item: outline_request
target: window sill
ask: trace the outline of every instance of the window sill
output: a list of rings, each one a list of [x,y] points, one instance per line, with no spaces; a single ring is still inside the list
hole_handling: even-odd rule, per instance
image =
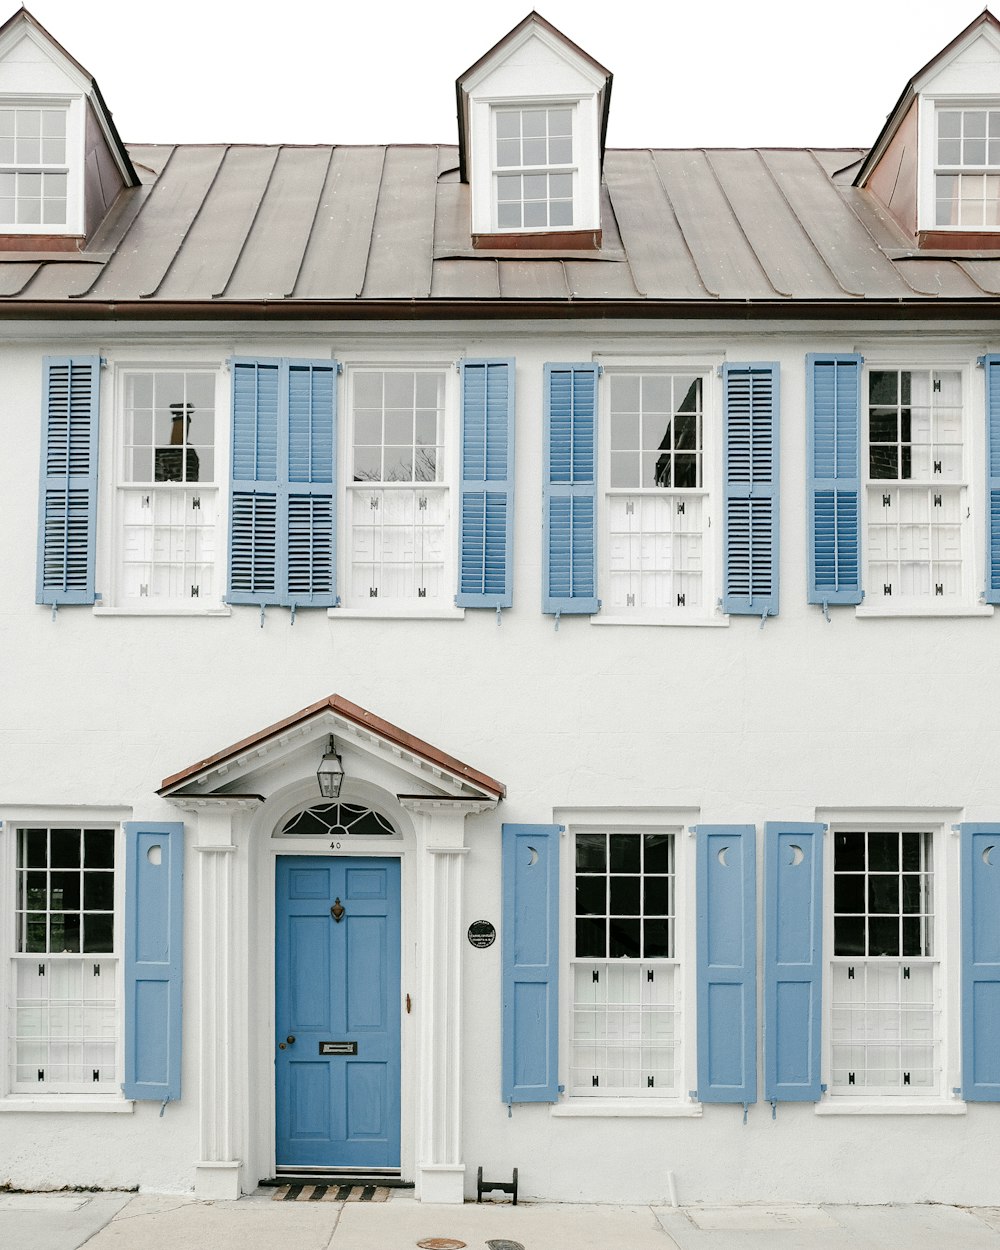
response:
[[[107,1114],[133,1114],[134,1101],[111,1095],[65,1094],[55,1093],[47,1096],[11,1094],[0,1098],[0,1113],[40,1113]]]
[[[817,1115],[835,1116],[840,1115],[849,1116],[900,1115],[957,1116],[967,1114],[967,1105],[963,1100],[954,1099],[946,1101],[934,1099],[922,1100],[910,1099],[852,1100],[842,1098],[825,1100],[815,1104],[814,1110]]]
[[[118,607],[93,607],[93,615],[100,616],[186,617],[227,617],[232,615],[232,609],[227,605],[209,608],[187,608],[163,606],[137,607],[122,606]]]
[[[550,1109],[550,1116],[561,1118],[701,1118],[703,1114],[702,1104],[698,1102],[672,1102],[649,1099],[602,1099],[576,1098],[552,1105]]]
[[[701,628],[730,627],[730,616],[721,614],[706,616],[631,615],[607,613],[598,613],[590,616],[591,625],[614,626],[693,627]]]
[[[861,605],[856,608],[856,615],[860,618],[912,617],[945,618],[976,617],[988,617],[994,615],[994,606],[990,604],[935,606],[914,603],[894,605]]]
[[[465,609],[454,607],[436,607],[424,608],[405,606],[383,606],[367,608],[336,608],[328,609],[327,615],[331,618],[427,619],[462,620],[465,616]]]

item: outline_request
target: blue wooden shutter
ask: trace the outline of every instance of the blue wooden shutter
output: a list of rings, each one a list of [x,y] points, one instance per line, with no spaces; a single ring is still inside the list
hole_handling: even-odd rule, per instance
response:
[[[756,831],[754,825],[712,826],[697,826],[697,977],[698,1099],[703,1102],[748,1104],[756,1101],[756,932],[755,857]]]
[[[807,356],[807,376],[809,515],[810,534],[808,602],[825,605],[860,603],[863,597],[861,571],[860,513],[861,468],[860,429],[862,357],[858,355],[812,355]]]
[[[725,579],[722,609],[731,614],[777,615],[778,607],[779,494],[778,489],[779,411],[778,364],[725,364],[723,371],[725,428],[724,443],[725,489],[724,529]]]
[[[461,361],[462,412],[462,476],[460,506],[460,571],[456,605],[463,607],[505,608],[512,605],[513,458],[515,364],[514,359]]]
[[[43,604],[91,604],[95,602],[95,552],[99,429],[98,425],[100,358],[93,356],[44,358],[41,468],[36,602]]]
[[[962,1097],[968,1101],[1000,1101],[1000,823],[966,823],[959,826],[961,839],[962,1019]]]
[[[336,362],[265,359],[231,361],[233,438],[228,602],[296,606],[333,606],[336,602],[336,501],[335,484],[336,412]]]
[[[990,603],[1000,603],[1000,355],[986,355],[981,360],[985,374],[988,459],[987,482],[987,570],[984,600]]]
[[[556,1102],[558,1095],[558,923],[559,849],[561,825],[503,824],[502,835],[504,920],[503,930],[502,1100],[506,1102]]]
[[[159,1101],[175,1100],[180,1097],[181,1070],[182,942],[183,920],[183,824],[177,823],[126,822],[125,969],[125,1072],[124,1091],[126,1098]]]
[[[820,1100],[822,949],[822,844],[823,824],[768,822],[765,827],[764,1081],[764,1098],[770,1101],[816,1101]]]
[[[601,367],[593,364],[545,364],[545,414],[543,562],[543,611],[547,613],[594,613],[600,608],[596,583],[597,525],[597,381]]]

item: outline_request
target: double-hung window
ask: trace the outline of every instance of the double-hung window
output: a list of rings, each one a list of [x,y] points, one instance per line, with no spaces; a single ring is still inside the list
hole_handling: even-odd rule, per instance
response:
[[[125,367],[118,374],[119,434],[116,501],[118,518],[114,600],[117,606],[197,609],[218,606],[222,597],[217,569],[219,492],[217,482],[216,431],[216,391],[218,370],[203,368]]]
[[[29,825],[16,829],[15,902],[15,950],[11,970],[12,988],[8,1018],[10,1085],[11,1092],[106,1092],[118,1089],[118,956],[115,899],[116,830],[113,826],[75,827]]]
[[[445,368],[359,367],[349,370],[349,401],[348,470],[345,476],[348,569],[344,597],[348,607],[453,607],[454,601],[450,482],[452,450],[448,444],[446,418],[450,380]]]
[[[938,105],[935,111],[934,222],[938,228],[990,231],[1000,230],[1000,100],[972,107]]]
[[[12,105],[0,106],[0,230],[31,228],[37,233],[65,229],[69,221],[68,109],[66,104]]]
[[[500,107],[493,109],[493,181],[496,227],[500,230],[533,230],[572,229],[574,225],[574,181],[577,173],[574,161],[574,107],[568,103],[548,106],[537,104],[530,107]]]

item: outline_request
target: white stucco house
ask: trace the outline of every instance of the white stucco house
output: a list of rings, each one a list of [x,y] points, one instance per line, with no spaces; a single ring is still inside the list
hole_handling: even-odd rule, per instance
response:
[[[459,77],[457,146],[127,146],[92,76],[23,8],[0,28],[0,377],[4,706],[0,737],[0,1181],[19,1187],[111,1186],[234,1198],[269,1178],[370,1178],[413,1184],[422,1200],[456,1202],[518,1168],[521,1195],[563,1200],[1000,1201],[993,1145],[1000,1127],[1000,620],[1000,23],[986,11],[913,76],[870,150],[614,150],[605,147],[610,71],[533,13]]]

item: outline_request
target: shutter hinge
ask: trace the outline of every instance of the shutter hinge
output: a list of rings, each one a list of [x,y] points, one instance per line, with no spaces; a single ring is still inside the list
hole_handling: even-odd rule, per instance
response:
[[[508,1100],[507,1104],[507,1108],[508,1118],[512,1118],[512,1100]]]
[[[100,355],[99,360],[99,365],[102,370],[108,368],[108,361],[106,357]]]
[[[340,376],[343,372],[343,364],[339,361],[334,361],[335,371],[336,376]]]
[[[961,1097],[961,1087],[952,1087],[952,1093],[957,1097]]]
[[[725,364],[720,364],[716,366],[716,376],[719,378],[723,378],[725,375],[724,371],[725,369]]]
[[[698,1095],[697,1090],[689,1090],[688,1093],[689,1098],[696,1101],[698,1100]]]
[[[772,1121],[776,1121],[776,1113],[777,1101],[773,1099],[770,1102],[772,1114]]]
[[[828,1088],[827,1084],[821,1082],[820,1087],[820,1091],[825,1094],[827,1092]]]
[[[290,625],[294,627],[296,616],[297,604],[293,602],[290,606]]]
[[[598,377],[603,376],[604,370],[604,366],[600,363],[596,363],[596,372]]]
[[[820,606],[823,616],[828,624],[832,623],[829,608],[829,602],[825,598]]]
[[[560,609],[555,612],[554,625],[554,629],[558,633],[561,613]]]
[[[976,360],[976,364],[978,368],[984,368],[986,361],[986,355],[980,355]]]
[[[266,604],[262,602],[260,606],[260,619],[259,626],[262,630],[264,626],[265,616]]]
[[[498,628],[501,626],[502,620],[502,608],[499,606],[497,606],[496,611],[496,624]]]
[[[743,1104],[743,1115],[742,1122],[744,1126],[748,1124],[748,1115],[749,1105],[746,1101]]]
[[[55,622],[57,618],[58,606],[57,602],[53,602],[51,606],[51,618],[52,622]]]
[[[559,1084],[557,1087],[557,1092],[561,1094],[565,1093],[565,1085]]]
[[[169,1099],[164,1099],[160,1106],[159,1114],[159,1118],[163,1117]]]

